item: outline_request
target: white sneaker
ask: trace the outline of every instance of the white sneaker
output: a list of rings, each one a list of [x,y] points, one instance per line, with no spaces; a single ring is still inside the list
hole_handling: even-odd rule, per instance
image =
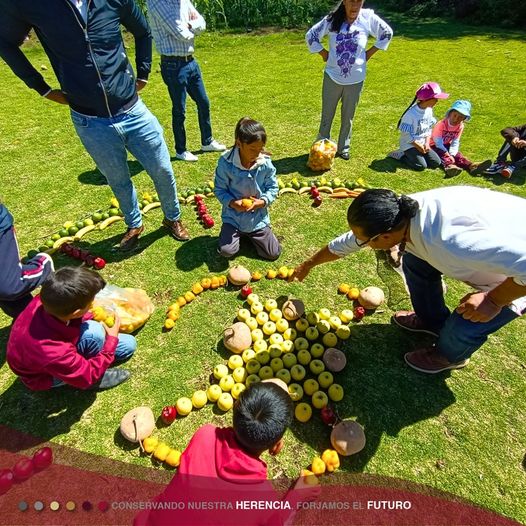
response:
[[[181,154],[177,153],[175,154],[175,158],[182,161],[186,161],[193,162],[198,161],[198,157],[188,151],[185,151]]]
[[[387,157],[399,160],[404,156],[404,151],[403,151],[399,149],[389,152],[387,155]]]
[[[226,146],[213,139],[211,143],[207,145],[202,145],[200,149],[204,152],[221,152],[226,150]]]

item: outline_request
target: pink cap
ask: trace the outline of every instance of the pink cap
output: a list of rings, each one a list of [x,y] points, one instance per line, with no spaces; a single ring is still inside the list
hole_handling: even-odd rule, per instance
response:
[[[432,82],[425,83],[417,90],[416,95],[417,99],[423,101],[433,99],[447,99],[449,96],[449,94],[443,92],[438,83]]]

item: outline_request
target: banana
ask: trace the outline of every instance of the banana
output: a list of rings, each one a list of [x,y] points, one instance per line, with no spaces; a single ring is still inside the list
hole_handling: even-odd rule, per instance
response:
[[[116,222],[125,219],[121,216],[113,216],[106,219],[104,220],[98,224],[98,226],[99,230],[103,230],[112,224]]]
[[[88,225],[90,226],[86,226],[78,231],[74,236],[74,240],[76,241],[81,239],[84,235],[91,231],[95,229],[95,225]]]
[[[341,186],[333,188],[333,192],[345,192],[350,191],[347,188]]]
[[[74,237],[72,236],[65,236],[56,241],[55,242],[51,250],[52,250],[56,251],[61,245],[65,243],[74,241]]]
[[[159,202],[153,202],[151,203],[150,203],[144,207],[143,206],[142,213],[144,214],[148,212],[150,210],[161,206],[161,203]]]
[[[287,193],[293,193],[295,194],[299,192],[293,188],[287,187],[280,190],[279,191],[278,195],[280,196]]]
[[[303,195],[301,194],[309,193],[311,189],[310,187],[302,187],[298,192],[298,194]]]
[[[213,197],[215,196],[214,192],[209,192],[211,193],[207,193],[206,196],[207,197]]]
[[[319,186],[318,189],[319,192],[323,192],[331,194],[332,192],[333,194],[333,189],[329,186]]]
[[[193,195],[189,196],[185,199],[185,203],[188,204],[190,204],[194,202],[194,195],[196,194],[191,194]]]
[[[115,196],[110,199],[110,202],[111,206],[115,208],[119,208],[119,203]]]
[[[358,187],[360,188],[356,188],[352,191],[359,193],[361,193],[365,191],[367,189],[363,188]]]

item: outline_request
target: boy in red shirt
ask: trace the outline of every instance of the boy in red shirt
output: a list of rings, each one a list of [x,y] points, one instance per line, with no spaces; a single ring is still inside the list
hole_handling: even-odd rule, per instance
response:
[[[263,524],[279,525],[285,522],[300,501],[313,500],[320,494],[320,486],[308,486],[301,476],[292,489],[281,500],[267,477],[267,465],[260,457],[266,450],[272,455],[278,454],[284,446],[283,436],[293,417],[293,405],[287,390],[272,382],[261,382],[252,385],[241,394],[233,408],[233,427],[219,428],[211,424],[204,425],[195,433],[182,455],[178,471],[164,491],[152,504],[158,508],[138,514],[133,526],[149,526],[209,524],[216,526],[228,524],[258,525]],[[274,502],[274,510],[248,509],[247,502]]]
[[[48,277],[42,286],[40,295],[35,297],[13,324],[7,347],[7,362],[13,371],[30,390],[45,390],[67,384],[80,389],[100,388],[105,389],[118,385],[129,377],[129,371],[122,369],[108,369],[115,360],[124,360],[132,356],[136,348],[136,340],[132,335],[119,334],[120,320],[116,316],[114,326],[110,327],[92,320],[92,315],[88,312],[95,296],[106,284],[103,278],[95,272],[82,267],[64,267]]]

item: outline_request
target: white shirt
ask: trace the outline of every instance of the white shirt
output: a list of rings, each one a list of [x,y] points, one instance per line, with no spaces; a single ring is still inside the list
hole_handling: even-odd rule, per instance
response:
[[[409,195],[420,204],[420,208],[410,225],[410,241],[406,246],[406,251],[424,260],[446,276],[460,280],[480,291],[491,290],[511,276],[518,285],[526,285],[526,200],[513,195],[467,186],[456,186],[431,190]],[[341,257],[359,250],[353,232],[348,232],[329,242],[329,251]],[[513,301],[510,307],[519,315],[526,307],[526,296]]]
[[[326,17],[312,27],[306,34],[306,41],[311,53],[317,53],[324,49],[321,41],[325,35],[329,34],[329,56],[324,70],[335,83],[343,85],[354,84],[364,81],[366,73],[366,49],[369,36],[374,36],[376,40],[373,46],[383,50],[387,49],[393,35],[393,31],[388,24],[375,14],[372,9],[361,9],[359,15],[351,25],[344,21],[338,33],[330,31],[331,22]]]
[[[422,109],[416,104],[406,111],[401,120],[400,127],[400,149],[404,151],[414,147],[413,142],[418,142],[423,145],[427,138],[431,136],[433,127],[437,122],[430,107]]]

